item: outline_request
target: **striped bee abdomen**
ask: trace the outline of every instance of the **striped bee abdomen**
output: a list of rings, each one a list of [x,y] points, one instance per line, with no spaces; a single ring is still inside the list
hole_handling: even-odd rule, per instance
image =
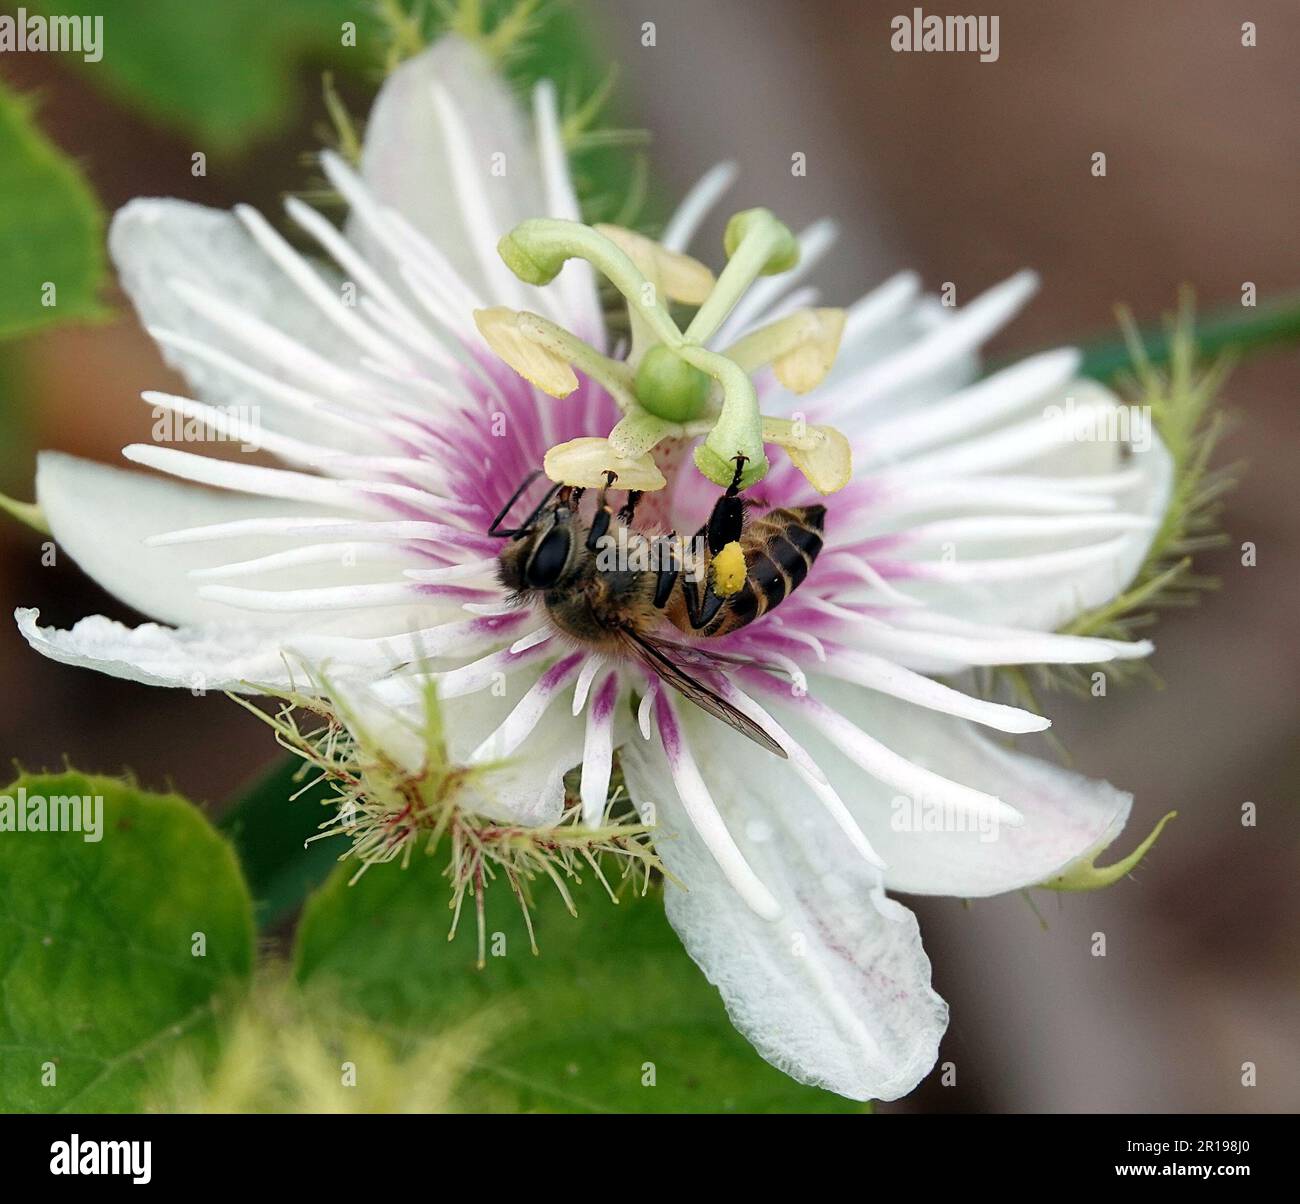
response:
[[[820,504],[806,507],[778,508],[767,512],[749,522],[740,541],[746,563],[746,579],[740,590],[727,599],[716,618],[697,634],[707,637],[722,635],[746,625],[777,606],[803,582],[823,545],[822,535],[826,508]]]

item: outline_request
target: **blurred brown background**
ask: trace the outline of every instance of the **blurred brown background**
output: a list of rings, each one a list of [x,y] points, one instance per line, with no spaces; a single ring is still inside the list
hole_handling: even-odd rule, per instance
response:
[[[1041,296],[992,349],[995,354],[1112,333],[1116,300],[1149,319],[1170,307],[1181,282],[1195,285],[1203,310],[1238,303],[1242,282],[1255,281],[1262,301],[1300,286],[1299,9],[1292,0],[1045,3],[999,3],[1000,59],[890,51],[890,19],[913,5],[872,0],[601,0],[588,6],[601,40],[622,70],[618,93],[628,118],[652,131],[656,187],[672,197],[717,159],[736,158],[744,169],[731,208],[764,203],[797,226],[828,213],[843,224],[841,245],[817,276],[829,303],[847,302],[898,268],[916,267],[932,289],[953,280],[963,300],[1026,264],[1043,274]],[[1240,422],[1223,455],[1249,465],[1227,511],[1228,547],[1203,561],[1224,583],[1193,612],[1169,612],[1155,633],[1163,691],[1139,687],[1088,702],[1049,696],[1049,708],[1078,768],[1135,792],[1132,843],[1168,808],[1181,813],[1135,877],[1097,895],[1036,895],[1046,932],[1024,899],[914,901],[952,1022],[940,1059],[956,1063],[956,1087],[930,1082],[891,1110],[1265,1111],[1300,1107],[1300,897],[1297,868],[1300,511],[1295,498],[1298,356],[1294,349],[1253,358],[1235,371],[1226,395]],[[148,689],[43,662],[1,623],[0,750],[29,767],[132,768],[143,781],[218,803],[273,756],[264,728],[223,700]],[[98,329],[64,330],[0,349],[0,383],[7,430],[21,419],[0,468],[0,489],[30,497],[31,448],[52,447],[113,462],[122,444],[148,435],[149,415],[138,391],[169,384],[153,348],[128,315]],[[146,128],[115,110],[48,55],[0,61],[8,83],[46,89],[42,124],[83,163],[110,209],[137,194],[174,194],[222,206],[243,199],[267,208],[303,178],[296,154],[314,143],[319,77],[302,71],[303,123],[241,161],[213,163],[205,181],[189,176],[189,141]],[[92,611],[130,617],[65,563],[42,569],[36,537],[0,523],[0,588],[5,606],[34,605],[60,626]],[[1258,545],[1258,567],[1242,568],[1238,548],[1246,539]],[[1258,805],[1258,828],[1240,826],[1244,801]],[[808,176],[791,177],[790,154],[806,153]],[[1243,20],[1257,23],[1258,46],[1241,46]],[[1107,177],[1091,177],[1090,156],[1107,153]],[[1107,933],[1108,956],[1090,956],[1095,931]],[[1240,1085],[1245,1061],[1257,1064],[1258,1086]],[[643,22],[654,21],[656,46],[642,46]],[[950,3],[925,13],[977,11]]]

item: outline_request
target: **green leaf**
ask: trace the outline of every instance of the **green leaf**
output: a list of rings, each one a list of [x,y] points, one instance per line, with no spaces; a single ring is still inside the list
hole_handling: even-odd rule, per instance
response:
[[[77,166],[43,137],[33,119],[33,104],[0,87],[0,265],[0,338],[20,334],[59,320],[96,317],[103,311],[97,294],[104,279],[103,216],[96,198]]]
[[[224,0],[220,3],[160,3],[156,0],[114,0],[104,21],[102,59],[87,64],[81,55],[64,56],[90,80],[127,106],[139,109],[157,122],[195,135],[201,141],[196,150],[225,153],[277,128],[287,118],[302,89],[297,67],[309,58],[363,69],[374,64],[377,48],[366,46],[369,6],[360,0]],[[48,14],[75,15],[87,11],[83,0],[28,0],[28,9]],[[343,46],[343,22],[357,22],[356,46]]]
[[[228,995],[245,990],[251,972],[254,942],[250,903],[230,846],[219,837],[197,809],[178,796],[149,794],[118,780],[69,772],[57,775],[26,775],[0,793],[0,1057],[0,1111],[134,1111],[172,1055],[183,1048],[202,1062],[215,1053],[216,1017]],[[102,797],[101,839],[87,841],[82,831],[13,831],[20,788],[27,797]],[[205,956],[193,955],[196,933],[205,936]],[[54,1085],[41,1085],[51,1062],[56,1076]]]
[[[304,788],[295,776],[304,766],[297,757],[286,757],[250,786],[218,824],[234,844],[255,903],[255,919],[262,928],[285,917],[299,905],[311,890],[322,883],[335,865],[341,848],[332,841],[307,842],[318,834],[319,824],[327,817],[320,804],[335,795],[331,786],[324,782]]]
[[[570,1112],[859,1112],[862,1106],[829,1093],[801,1086],[763,1061],[731,1026],[719,997],[687,955],[668,924],[658,895],[625,897],[617,907],[590,884],[574,891],[579,916],[571,918],[548,883],[537,886],[533,914],[541,954],[532,955],[522,918],[507,883],[500,881],[486,893],[489,956],[485,970],[475,970],[475,920],[467,916],[455,941],[448,942],[448,889],[434,862],[418,856],[406,870],[395,864],[374,867],[350,887],[346,865],[307,903],[299,931],[295,971],[301,984],[331,991],[351,1010],[381,1026],[424,1032],[451,1027],[481,1015],[504,1014],[510,1023],[468,1076],[468,1105],[487,1110]],[[642,1086],[647,1063],[653,1063],[656,1086]]]

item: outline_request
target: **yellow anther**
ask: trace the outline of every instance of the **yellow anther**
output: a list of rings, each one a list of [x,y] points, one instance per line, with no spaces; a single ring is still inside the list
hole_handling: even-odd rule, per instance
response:
[[[772,365],[773,371],[780,383],[797,394],[807,393],[821,383],[833,366],[845,325],[845,310],[836,308],[823,308],[808,311],[808,321],[801,339],[792,350],[774,359]]]
[[[775,375],[784,386],[797,393],[806,393],[820,384],[834,364],[845,325],[845,311],[836,307],[799,310],[746,336],[727,349],[725,354],[751,373],[770,363]]]
[[[502,307],[474,310],[473,316],[478,329],[489,346],[508,366],[542,391],[557,398],[565,398],[577,388],[578,380],[568,360],[544,343],[544,320],[535,315]]]
[[[810,426],[801,422],[763,417],[763,438],[765,442],[778,443],[785,449],[792,462],[820,494],[829,495],[845,487],[852,477],[852,451],[847,438],[832,426]]]
[[[663,489],[667,482],[649,452],[635,459],[627,459],[616,454],[606,438],[582,437],[552,447],[544,457],[543,468],[548,478],[555,482],[575,487],[598,488],[608,485],[608,474],[615,474],[613,485],[616,489],[649,492]]]
[[[708,297],[716,281],[713,272],[705,265],[688,255],[670,250],[657,242],[637,232],[610,224],[598,224],[593,228],[614,243],[629,257],[646,278],[669,299],[692,305],[699,305]]]

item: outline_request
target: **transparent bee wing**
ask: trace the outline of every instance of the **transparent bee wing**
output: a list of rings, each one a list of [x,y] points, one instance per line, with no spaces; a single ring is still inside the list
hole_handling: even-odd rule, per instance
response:
[[[720,664],[738,665],[760,669],[781,676],[789,676],[788,668],[743,654],[730,653],[653,636],[641,636],[645,642],[692,665],[698,665],[706,668]]]
[[[777,756],[788,758],[785,750],[758,724],[690,675],[657,646],[658,641],[652,642],[624,627],[623,632],[628,651],[658,676],[702,709],[751,739]]]

